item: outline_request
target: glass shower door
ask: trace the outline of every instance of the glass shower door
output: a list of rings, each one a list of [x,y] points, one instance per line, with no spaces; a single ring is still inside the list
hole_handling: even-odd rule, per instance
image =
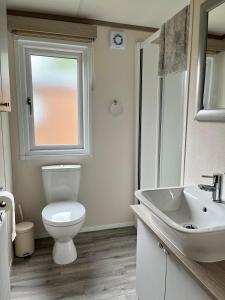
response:
[[[161,104],[161,129],[159,151],[159,170],[158,187],[179,186],[181,182],[182,173],[182,157],[184,126],[184,108],[185,90],[186,72],[181,72],[179,73],[171,74],[162,79]]]

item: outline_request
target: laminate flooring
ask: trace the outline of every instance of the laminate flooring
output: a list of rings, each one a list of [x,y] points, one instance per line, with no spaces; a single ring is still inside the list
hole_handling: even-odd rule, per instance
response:
[[[53,240],[50,238],[36,240],[36,250],[33,256],[29,258],[23,259],[16,258],[13,263],[11,275],[11,286],[12,292],[11,299],[22,300],[58,300],[62,299],[69,300],[137,300],[135,285],[136,285],[135,267],[136,257],[136,230],[133,226],[125,228],[86,233],[80,233],[75,239],[78,255],[78,259],[72,264],[61,266],[54,264],[52,260],[52,252]]]

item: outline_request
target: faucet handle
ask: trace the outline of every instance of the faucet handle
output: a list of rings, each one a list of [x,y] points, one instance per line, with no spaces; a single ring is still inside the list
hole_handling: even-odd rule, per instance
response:
[[[212,174],[214,175],[209,176],[211,175],[203,175],[200,177],[207,178],[212,178],[212,179],[216,177],[221,177],[224,175],[222,174]]]
[[[222,183],[223,174],[213,174],[212,176],[208,175],[202,175],[203,178],[209,178],[213,179],[213,183],[214,185],[217,184],[221,185]]]

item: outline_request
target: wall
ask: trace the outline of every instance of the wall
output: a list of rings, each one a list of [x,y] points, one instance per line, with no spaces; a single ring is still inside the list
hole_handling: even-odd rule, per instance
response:
[[[0,187],[3,187],[3,189],[12,192],[12,178],[11,159],[10,139],[9,128],[9,124],[8,113],[4,112],[1,112],[0,115]],[[10,265],[11,264],[12,256],[12,249],[11,234],[9,234],[8,237],[9,260]],[[7,220],[8,228],[8,232],[12,231],[11,230],[11,218],[9,214],[7,214],[8,219]]]
[[[194,5],[193,28],[192,49],[191,56],[190,77],[189,96],[188,117],[187,130],[185,176],[185,184],[197,184],[201,182],[209,182],[209,179],[202,180],[201,175],[203,174],[211,174],[216,172],[225,173],[225,123],[221,123],[199,122],[194,120],[196,99],[195,97],[196,87],[197,63],[198,36],[199,14],[200,3],[204,0],[192,0],[192,5]]]
[[[12,182],[11,161],[11,156],[10,143],[9,126],[8,113],[3,112],[5,113],[0,113],[0,187],[2,187],[6,190],[8,191],[12,191]]]
[[[124,223],[130,224],[133,220],[129,205],[133,202],[134,184],[134,141],[135,123],[134,119],[135,99],[135,58],[136,42],[142,41],[149,36],[149,33],[134,31],[125,31],[127,35],[127,47],[125,51],[113,50],[109,48],[109,36],[110,28],[98,27],[98,37],[94,45],[94,60],[95,78],[93,100],[93,157],[80,161],[82,169],[80,192],[80,200],[85,206],[87,210],[87,215],[86,226],[91,226]],[[21,203],[24,211],[25,219],[34,221],[36,234],[42,234],[44,231],[41,218],[41,211],[45,204],[41,179],[41,174],[40,167],[44,164],[67,163],[75,163],[80,162],[77,160],[45,160],[21,161],[19,155],[18,126],[16,102],[16,92],[14,72],[14,65],[11,63],[11,79],[13,98],[12,106],[13,110],[10,118],[13,173],[14,192],[17,203]],[[120,116],[115,117],[109,114],[109,104],[115,99],[120,100],[124,106],[124,113]],[[13,45],[11,40],[10,55],[10,61],[13,61]]]
[[[5,164],[4,155],[3,138],[3,130],[2,126],[3,128],[2,119],[4,114],[2,113],[0,113],[0,187],[6,186],[5,185],[6,182],[5,177]]]

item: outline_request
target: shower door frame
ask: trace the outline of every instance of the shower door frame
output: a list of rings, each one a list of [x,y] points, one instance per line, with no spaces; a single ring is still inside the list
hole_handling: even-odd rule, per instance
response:
[[[142,105],[142,82],[143,62],[144,48],[151,43],[159,38],[160,34],[160,29],[157,32],[153,34],[142,43],[137,43],[136,54],[136,120],[135,143],[135,190],[140,189],[140,185],[141,177],[140,179],[141,169],[141,143]],[[158,104],[157,113],[157,140],[155,160],[156,160],[155,181],[155,188],[159,187],[160,171],[160,161],[161,143],[162,125],[162,121],[163,83],[163,78],[159,76],[158,81],[158,93],[157,106]],[[180,182],[180,186],[184,185],[185,166],[186,146],[187,123],[188,113],[188,90],[189,74],[189,66],[185,76],[184,100],[183,119],[183,125],[182,148],[181,171]],[[135,204],[137,201],[135,198]]]

